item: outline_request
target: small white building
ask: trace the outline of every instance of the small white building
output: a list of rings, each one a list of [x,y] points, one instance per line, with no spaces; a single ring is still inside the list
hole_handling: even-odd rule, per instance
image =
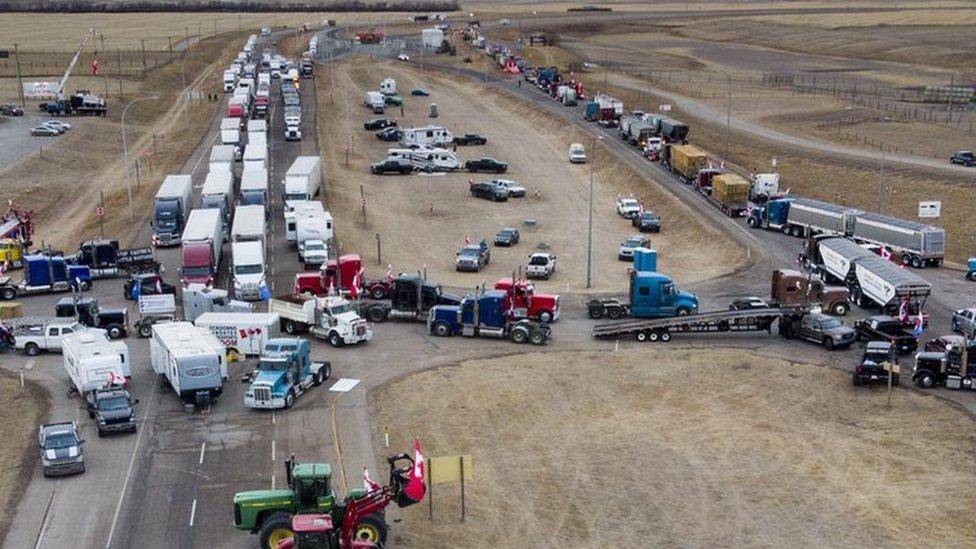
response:
[[[444,33],[442,30],[434,28],[422,29],[422,47],[436,48],[440,47],[444,40]]]

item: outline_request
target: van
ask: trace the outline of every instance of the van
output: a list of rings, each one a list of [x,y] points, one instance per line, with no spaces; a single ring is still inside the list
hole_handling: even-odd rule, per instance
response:
[[[587,159],[586,155],[585,148],[582,144],[578,143],[574,143],[570,145],[569,150],[568,156],[571,163],[586,163]]]

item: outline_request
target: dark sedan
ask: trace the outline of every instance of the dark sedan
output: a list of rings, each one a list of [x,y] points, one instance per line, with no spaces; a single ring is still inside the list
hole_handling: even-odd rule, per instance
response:
[[[490,157],[484,157],[477,160],[467,161],[465,164],[465,169],[469,172],[484,172],[505,173],[508,168],[508,164]]]
[[[383,118],[375,118],[368,121],[364,123],[364,129],[372,131],[379,130],[389,127],[397,126],[397,122],[394,120],[390,120]]]
[[[504,228],[495,235],[494,240],[494,244],[497,246],[512,246],[518,243],[520,239],[520,234],[518,230],[514,228]]]
[[[453,142],[460,146],[477,145],[487,145],[487,138],[478,134],[469,134],[471,133],[453,137]]]
[[[394,126],[390,126],[382,129],[376,132],[376,137],[381,140],[390,142],[395,141],[399,141],[402,135],[402,131],[398,128]]]
[[[661,226],[661,219],[652,212],[648,211],[645,211],[632,218],[632,225],[637,228],[642,232],[660,232]]]
[[[19,106],[14,105],[10,104],[4,104],[0,106],[0,114],[8,116],[24,116],[24,110]]]

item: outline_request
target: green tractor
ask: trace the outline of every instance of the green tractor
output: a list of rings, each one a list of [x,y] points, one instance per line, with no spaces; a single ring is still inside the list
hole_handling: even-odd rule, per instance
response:
[[[292,516],[296,514],[329,514],[337,527],[341,527],[347,505],[350,501],[364,497],[367,492],[363,489],[350,490],[345,499],[340,501],[333,490],[331,481],[332,467],[327,463],[297,463],[293,456],[285,462],[288,489],[272,490],[256,490],[237,493],[234,498],[234,519],[236,528],[259,534],[260,546],[264,549],[276,549],[279,543],[292,537]],[[368,540],[381,545],[386,542],[388,527],[382,511],[361,517],[354,529],[355,538]]]

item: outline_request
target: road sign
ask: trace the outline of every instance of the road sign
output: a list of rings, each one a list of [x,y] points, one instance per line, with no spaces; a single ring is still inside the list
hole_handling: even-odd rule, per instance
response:
[[[941,201],[920,201],[918,208],[918,218],[939,218],[941,214]]]
[[[105,210],[103,206],[96,206],[95,211],[96,216],[99,217],[103,217],[105,214]]]
[[[659,110],[663,112],[666,112],[671,110],[672,106],[669,104],[663,104],[659,106]]]

